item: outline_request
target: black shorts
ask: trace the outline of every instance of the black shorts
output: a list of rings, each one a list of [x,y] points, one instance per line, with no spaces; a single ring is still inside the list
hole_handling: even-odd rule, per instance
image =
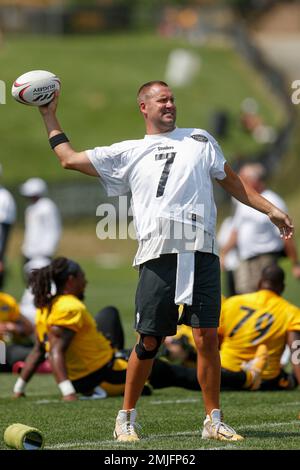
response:
[[[103,384],[103,382],[108,383],[112,385],[125,385],[127,365],[127,360],[119,359],[114,357],[110,362],[101,368],[77,380],[73,380],[72,383],[77,393],[84,393],[89,392],[98,386]],[[122,360],[124,364],[123,363],[120,368],[119,364]]]
[[[209,253],[195,252],[195,264],[192,306],[185,305],[183,312],[179,320],[178,306],[174,303],[176,284],[177,254],[166,254],[157,259],[151,260],[141,265],[139,282],[136,293],[136,308],[135,329],[140,333],[158,336],[170,336],[176,334],[177,324],[185,324],[195,328],[217,328],[219,323],[221,300],[220,271],[219,259],[216,255]]]

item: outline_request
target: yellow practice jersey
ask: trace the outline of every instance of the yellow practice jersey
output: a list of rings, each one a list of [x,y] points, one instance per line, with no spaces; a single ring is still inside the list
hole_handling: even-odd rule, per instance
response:
[[[69,329],[76,332],[65,354],[65,358],[68,377],[71,380],[75,380],[85,376],[93,372],[102,367],[112,359],[114,352],[109,341],[97,330],[95,321],[82,302],[76,297],[72,295],[62,295],[56,297],[52,303],[51,309],[45,308],[37,310],[36,323],[36,330],[39,341],[44,343],[46,350],[49,351],[48,333],[51,326],[57,326]]]
[[[263,379],[268,380],[278,376],[280,369],[280,359],[286,343],[286,336],[288,331],[300,331],[300,309],[287,301],[270,290],[260,290],[260,291],[248,294],[234,296],[224,301],[222,307],[219,332],[223,340],[221,347],[221,361],[222,367],[234,371],[239,371],[241,367],[242,362],[247,362],[254,358],[255,352],[257,348],[260,344],[264,344],[268,347],[269,357],[268,364],[262,375]]]
[[[16,322],[20,317],[20,313],[18,304],[16,300],[10,295],[3,292],[0,292],[0,323],[5,322]],[[0,339],[3,339],[1,335],[0,334]]]

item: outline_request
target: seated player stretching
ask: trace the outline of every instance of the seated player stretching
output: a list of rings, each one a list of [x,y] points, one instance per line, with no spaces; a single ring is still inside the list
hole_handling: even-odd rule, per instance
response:
[[[128,361],[120,356],[119,352],[112,346],[110,341],[98,330],[95,320],[87,310],[83,302],[86,283],[85,275],[79,264],[66,258],[61,257],[54,260],[49,266],[33,271],[29,282],[32,290],[37,308],[36,325],[37,340],[14,387],[14,397],[24,396],[26,385],[48,352],[52,368],[55,378],[65,401],[77,400],[76,392],[92,397],[95,390],[99,390],[99,385],[110,396],[123,394],[125,385],[127,365]],[[157,359],[148,381],[155,388],[178,386],[193,390],[199,390],[199,385],[195,371]],[[110,324],[110,331],[104,328],[106,336],[112,338],[115,332],[122,329],[115,309],[112,307],[99,312],[114,316],[115,323],[101,319],[104,327]],[[149,385],[145,384],[144,392],[149,394]]]
[[[288,302],[281,296],[284,289],[284,271],[274,263],[263,270],[257,292],[230,297],[222,302],[220,326],[218,331],[221,343],[221,389],[286,390],[296,387],[300,382],[300,365],[293,363],[293,374],[288,374],[281,369],[280,358],[287,343],[293,353],[296,349],[300,339],[300,309]],[[191,329],[182,324],[176,337],[167,338],[166,345],[167,357],[174,359],[184,364],[192,365],[195,354]]]

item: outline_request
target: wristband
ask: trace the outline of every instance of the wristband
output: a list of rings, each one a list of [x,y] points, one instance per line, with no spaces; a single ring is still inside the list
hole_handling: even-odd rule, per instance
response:
[[[61,133],[49,138],[49,142],[52,149],[52,150],[58,145],[64,143],[69,142],[69,140],[67,136],[63,133]]]
[[[20,377],[19,377],[16,382],[14,387],[13,390],[14,393],[23,393],[26,387],[27,383]]]
[[[67,379],[59,383],[58,386],[63,396],[67,396],[76,393],[75,389],[73,386],[71,381]]]

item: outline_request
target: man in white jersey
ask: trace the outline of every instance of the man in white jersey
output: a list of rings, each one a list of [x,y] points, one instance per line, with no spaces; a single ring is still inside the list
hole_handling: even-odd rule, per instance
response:
[[[7,245],[8,240],[11,232],[11,229],[16,219],[16,205],[14,199],[12,195],[5,187],[0,184],[0,289],[2,289],[4,284],[5,272],[5,256]],[[0,163],[0,177],[2,174],[2,166]]]
[[[292,266],[292,272],[295,278],[300,278],[300,264],[298,260],[297,248],[294,240],[290,239],[286,240],[281,238],[278,229],[274,226],[266,215],[258,212],[234,199],[235,211],[233,218],[231,235],[220,251],[223,258],[231,249],[236,248],[240,259],[240,264],[237,268],[234,274],[235,285],[237,293],[242,294],[256,291],[264,268],[276,261],[282,256],[286,255],[290,259]],[[266,172],[262,164],[258,163],[247,163],[240,168],[239,175],[245,182],[265,198],[283,211],[287,211],[286,205],[280,196],[265,187],[265,180]]]
[[[285,238],[292,237],[293,227],[289,217],[243,183],[226,162],[216,141],[205,131],[196,128],[186,129],[176,128],[176,107],[173,93],[166,83],[154,80],[143,85],[138,91],[138,105],[145,121],[146,133],[145,138],[79,152],[73,150],[56,117],[58,93],[50,104],[40,108],[46,127],[51,145],[64,168],[80,171],[92,176],[99,176],[109,195],[121,195],[131,190],[134,214],[139,246],[134,264],[139,266],[140,276],[136,297],[136,330],[141,335],[129,359],[123,406],[117,417],[114,435],[118,441],[128,442],[140,440],[136,431],[136,405],[146,380],[150,373],[155,356],[164,337],[175,333],[178,319],[178,304],[184,304],[184,311],[180,321],[192,326],[199,359],[197,373],[202,392],[206,414],[202,437],[230,441],[243,439],[236,432],[222,421],[219,399],[220,391],[220,363],[217,332],[220,309],[220,272],[215,240],[215,227],[216,211],[212,189],[212,178],[216,179],[224,189],[241,201],[269,215]],[[177,235],[183,227],[183,234]]]
[[[25,230],[22,251],[25,263],[38,258],[48,259],[49,263],[55,252],[61,236],[61,217],[57,206],[47,195],[47,184],[43,179],[35,177],[27,180],[20,186],[20,193],[28,199],[29,203],[25,211]]]

